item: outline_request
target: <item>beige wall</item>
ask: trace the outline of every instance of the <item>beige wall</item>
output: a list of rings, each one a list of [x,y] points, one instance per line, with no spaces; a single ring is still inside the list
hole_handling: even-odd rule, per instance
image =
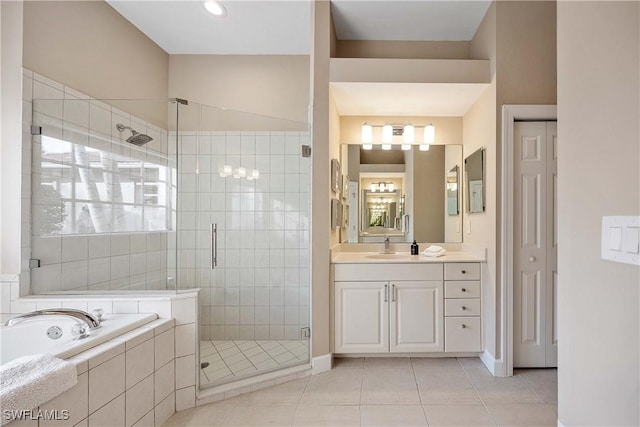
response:
[[[337,42],[337,52],[336,57],[345,58],[386,58],[409,59],[470,59],[470,42],[466,41],[442,41],[438,42],[430,41],[374,41],[352,40],[341,40]]]
[[[96,98],[113,99],[166,99],[168,95],[168,67],[169,55],[106,3],[102,1],[25,1],[24,6],[24,42],[23,65],[30,69]]]
[[[308,119],[309,91],[309,56],[304,55],[171,55],[169,59],[169,97],[177,97],[208,106],[215,106],[306,123]]]
[[[0,111],[0,274],[17,274],[21,272],[21,258],[22,239],[21,234],[22,210],[21,196],[22,152],[22,67],[22,22],[23,6],[21,2],[10,2],[2,1],[0,5]],[[25,220],[30,220],[27,213]]]
[[[558,167],[560,178],[558,184],[558,220],[559,242],[558,267],[560,276],[558,301],[559,349],[559,420],[565,425],[640,425],[639,282],[639,267],[605,261],[600,258],[600,232],[602,215],[639,215],[640,105],[640,7],[638,2],[602,2],[558,2]]]
[[[329,245],[335,238],[326,236],[330,226],[330,136],[329,131],[331,119],[329,92],[329,68],[331,29],[330,6],[328,1],[314,1],[312,9],[312,47],[310,64],[311,76],[310,98],[312,107],[312,145],[313,149],[312,162],[312,232],[311,236],[312,312],[312,358],[330,353],[329,339],[330,335],[329,304],[330,268]]]

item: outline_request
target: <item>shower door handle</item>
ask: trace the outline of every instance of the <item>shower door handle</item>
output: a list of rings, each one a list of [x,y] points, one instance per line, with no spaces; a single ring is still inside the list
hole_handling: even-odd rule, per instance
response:
[[[217,224],[215,223],[211,223],[210,226],[211,248],[211,259],[210,268],[213,270],[217,265]]]

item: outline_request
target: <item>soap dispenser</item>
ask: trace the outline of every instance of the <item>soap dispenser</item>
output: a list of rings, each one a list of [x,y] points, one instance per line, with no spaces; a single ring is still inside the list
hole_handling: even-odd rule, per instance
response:
[[[419,253],[419,247],[415,239],[411,245],[411,255],[418,255]]]

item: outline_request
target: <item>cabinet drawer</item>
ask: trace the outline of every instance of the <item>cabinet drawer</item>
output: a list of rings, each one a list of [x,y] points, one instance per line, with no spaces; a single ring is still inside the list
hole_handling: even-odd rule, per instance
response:
[[[480,316],[480,299],[446,299],[445,302],[445,316]]]
[[[336,282],[341,281],[381,281],[426,280],[443,280],[443,268],[441,263],[427,264],[397,264],[385,263],[379,264],[361,263],[359,264],[335,264],[334,277]]]
[[[480,263],[445,263],[444,267],[445,275],[445,280],[480,280]]]
[[[447,317],[445,320],[445,352],[481,352],[481,338],[480,317]]]
[[[446,281],[445,284],[445,298],[480,298],[480,281]]]

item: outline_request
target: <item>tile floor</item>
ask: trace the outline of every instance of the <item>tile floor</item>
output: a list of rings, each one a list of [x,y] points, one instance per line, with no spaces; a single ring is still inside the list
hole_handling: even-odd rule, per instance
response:
[[[278,340],[266,341],[229,340],[219,341],[200,341],[200,363],[210,363],[207,367],[200,370],[200,384],[205,387],[209,384],[220,384],[282,367],[297,365],[309,361],[309,341]]]
[[[517,370],[513,377],[503,378],[493,377],[478,358],[443,359],[421,358],[361,358],[357,359],[335,359],[335,369],[325,373],[304,378],[175,414],[164,426],[557,426],[557,373],[555,369]]]

